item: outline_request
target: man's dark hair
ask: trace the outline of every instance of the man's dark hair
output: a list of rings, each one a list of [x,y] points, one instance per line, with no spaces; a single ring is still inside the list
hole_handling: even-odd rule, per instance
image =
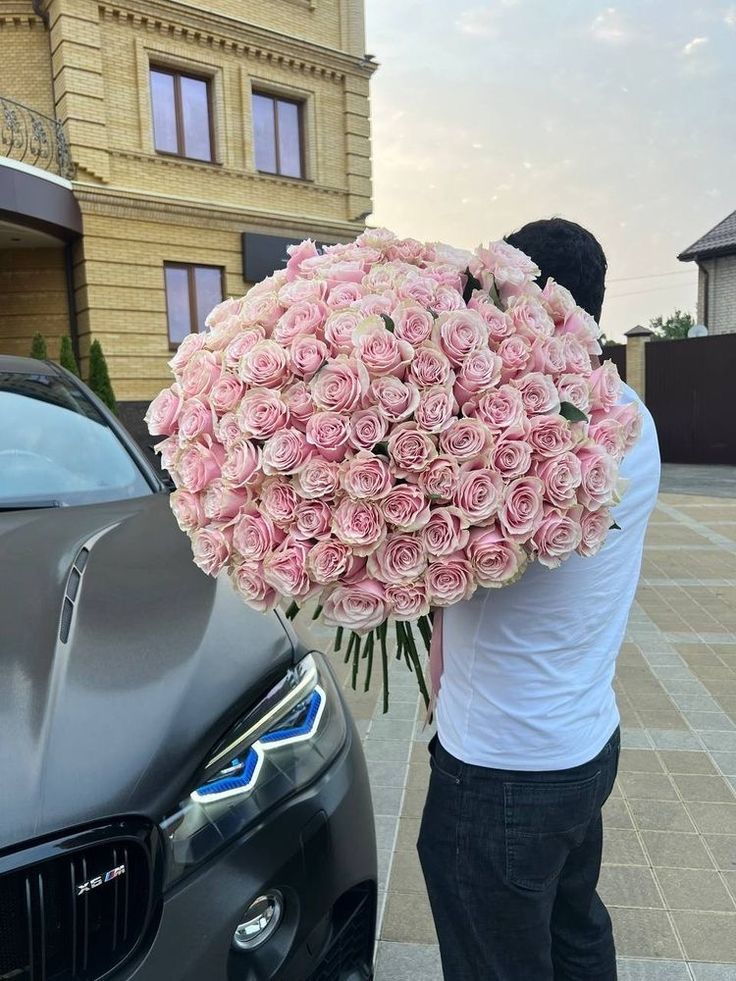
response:
[[[600,320],[604,294],[607,263],[602,247],[592,233],[574,222],[561,218],[532,221],[506,237],[506,241],[532,258],[541,271],[538,281],[542,288],[550,277],[570,291],[578,305],[588,312],[596,321]]]

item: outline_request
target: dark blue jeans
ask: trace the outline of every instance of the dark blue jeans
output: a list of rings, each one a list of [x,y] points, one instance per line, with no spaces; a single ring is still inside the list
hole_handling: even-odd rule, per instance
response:
[[[445,751],[435,737],[430,745],[432,774],[418,842],[418,850],[438,935],[445,981],[617,981],[615,951],[610,917],[596,890],[600,870],[602,847],[602,807],[612,791],[618,767],[620,736],[618,729],[599,755],[588,763],[568,770],[541,772],[504,771],[464,764]]]

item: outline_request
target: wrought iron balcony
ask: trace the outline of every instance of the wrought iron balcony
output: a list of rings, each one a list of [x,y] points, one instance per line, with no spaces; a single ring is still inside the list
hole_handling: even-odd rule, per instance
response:
[[[29,107],[0,95],[0,155],[40,168],[67,179],[72,179],[74,175],[74,167],[68,145],[60,121],[46,116]]]

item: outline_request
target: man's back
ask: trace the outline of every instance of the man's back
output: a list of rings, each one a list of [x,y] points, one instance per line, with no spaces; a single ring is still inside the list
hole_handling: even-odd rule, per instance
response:
[[[644,419],[641,438],[624,459],[620,474],[631,482],[613,516],[622,530],[612,530],[602,550],[592,558],[573,556],[554,571],[533,562],[518,584],[498,590],[478,590],[471,600],[444,611],[444,670],[437,708],[438,732],[442,747],[463,762],[505,770],[556,770],[574,767],[593,758],[605,744],[620,721],[612,687],[616,656],[621,646],[640,571],[646,525],[656,500],[661,468],[655,426],[649,412],[640,404]],[[622,402],[639,401],[632,389],[624,386]]]

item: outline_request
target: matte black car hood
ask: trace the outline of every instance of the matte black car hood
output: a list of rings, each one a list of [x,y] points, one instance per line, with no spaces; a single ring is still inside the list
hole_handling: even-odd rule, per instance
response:
[[[193,566],[188,541],[175,524],[163,493],[132,501],[86,507],[19,511],[0,515],[0,847],[116,814],[144,814],[159,821],[191,787],[190,782],[205,755],[239,713],[264,693],[295,657],[291,639],[275,614],[266,617],[247,609],[225,578],[215,582]],[[90,552],[77,595],[67,644],[60,639],[61,614],[71,566],[85,544]]]

